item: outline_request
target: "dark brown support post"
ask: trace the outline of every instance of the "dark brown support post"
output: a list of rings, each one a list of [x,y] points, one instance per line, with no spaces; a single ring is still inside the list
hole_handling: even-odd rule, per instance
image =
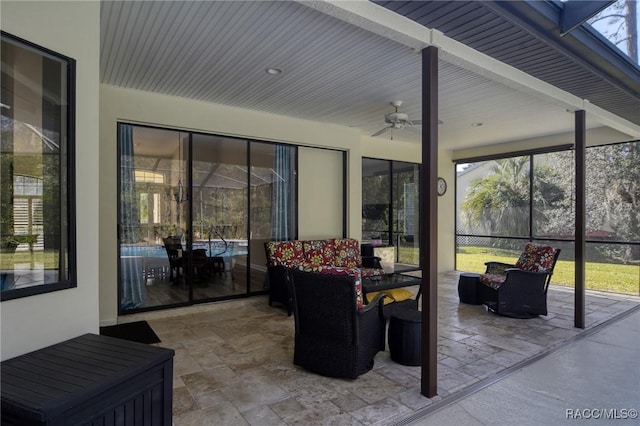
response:
[[[574,316],[574,325],[578,328],[585,328],[585,280],[586,216],[585,176],[586,168],[586,114],[584,110],[579,110],[575,112],[575,190],[576,194],[575,221],[575,288],[574,295],[575,299]]]
[[[421,354],[422,358],[421,375],[421,394],[430,398],[437,395],[437,245],[438,238],[437,231],[438,198],[437,193],[438,104],[438,48],[430,46],[422,50],[422,171],[420,181],[420,264],[422,271],[422,315]]]

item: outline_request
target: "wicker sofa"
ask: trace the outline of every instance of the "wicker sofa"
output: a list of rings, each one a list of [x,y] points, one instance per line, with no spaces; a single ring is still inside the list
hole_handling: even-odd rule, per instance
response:
[[[359,268],[363,277],[381,275],[385,273],[380,264],[380,259],[374,256],[361,256],[359,240],[347,238],[332,238],[334,239],[312,240],[271,241],[265,243],[265,247],[269,282],[269,305],[271,306],[274,301],[283,304],[286,308],[289,316],[292,311],[292,296],[286,280],[286,270],[301,267],[306,270],[312,270],[320,267]]]

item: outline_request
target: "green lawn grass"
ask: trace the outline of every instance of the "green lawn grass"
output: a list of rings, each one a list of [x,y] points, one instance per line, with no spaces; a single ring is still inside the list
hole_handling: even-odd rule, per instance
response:
[[[586,262],[585,269],[586,289],[634,295],[640,295],[640,265],[627,265],[607,263]],[[456,256],[456,269],[460,271],[480,273],[484,273],[486,261],[495,261],[513,264],[517,261],[520,252],[516,250],[499,249],[487,247],[472,247],[466,246],[460,248]],[[559,260],[556,265],[552,279],[552,284],[573,287],[575,280],[575,269],[574,262]],[[400,252],[401,258],[416,258],[411,252],[416,249],[401,247]]]
[[[586,262],[585,271],[586,288],[588,289],[634,295],[638,295],[640,290],[640,265],[626,265],[607,263]],[[507,256],[503,253],[497,253],[492,249],[472,248],[477,250],[469,250],[469,247],[465,247],[465,252],[456,254],[456,268],[461,271],[483,273],[485,269],[484,262],[491,260],[514,264],[519,255]],[[575,269],[574,262],[558,260],[552,278],[552,284],[573,287],[575,280]]]

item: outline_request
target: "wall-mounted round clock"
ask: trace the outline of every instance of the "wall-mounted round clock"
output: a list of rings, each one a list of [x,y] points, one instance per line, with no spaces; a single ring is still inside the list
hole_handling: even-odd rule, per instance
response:
[[[437,182],[437,192],[439,196],[441,196],[445,194],[447,189],[447,183],[445,179],[441,177],[438,177]]]

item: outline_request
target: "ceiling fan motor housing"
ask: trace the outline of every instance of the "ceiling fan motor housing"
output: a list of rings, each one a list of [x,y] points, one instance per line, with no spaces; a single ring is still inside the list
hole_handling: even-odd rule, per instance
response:
[[[408,116],[408,115],[404,113],[394,112],[393,113],[389,113],[385,114],[385,122],[388,123],[392,124],[396,123],[407,122],[409,121]]]

